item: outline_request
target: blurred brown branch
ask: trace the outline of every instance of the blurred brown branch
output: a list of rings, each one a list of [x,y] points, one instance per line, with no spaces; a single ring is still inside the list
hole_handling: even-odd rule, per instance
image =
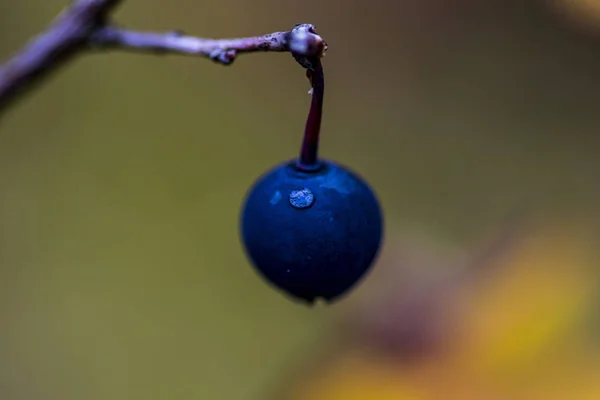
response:
[[[179,32],[156,33],[126,30],[109,23],[107,16],[121,1],[117,0],[77,0],[65,10],[45,32],[33,39],[10,59],[0,66],[0,113],[6,109],[20,94],[68,60],[85,49],[129,50],[162,54],[168,53],[201,56],[207,57],[223,65],[230,65],[239,53],[260,51],[291,52],[298,56],[322,56],[328,47],[325,42],[317,33],[311,24],[297,24],[291,31],[277,32],[261,36],[235,39],[207,39],[184,35]]]

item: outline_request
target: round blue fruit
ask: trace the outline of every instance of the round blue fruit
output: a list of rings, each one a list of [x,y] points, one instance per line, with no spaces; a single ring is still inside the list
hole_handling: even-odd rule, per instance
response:
[[[348,292],[369,270],[378,253],[382,241],[383,229],[382,213],[377,198],[369,186],[358,176],[344,167],[329,161],[321,160],[316,168],[309,170],[297,167],[297,161],[293,160],[276,167],[260,177],[247,194],[241,218],[241,234],[248,256],[261,275],[278,288],[296,298],[312,303],[319,297],[330,302]]]

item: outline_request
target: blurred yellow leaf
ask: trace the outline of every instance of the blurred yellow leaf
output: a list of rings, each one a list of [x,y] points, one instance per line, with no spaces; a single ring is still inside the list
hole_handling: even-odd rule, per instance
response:
[[[552,231],[542,230],[531,234],[511,257],[502,261],[501,274],[473,288],[469,296],[467,317],[464,323],[465,337],[460,350],[461,358],[475,370],[498,373],[511,371],[515,372],[532,365],[549,352],[556,352],[568,345],[561,341],[572,332],[577,323],[584,318],[597,285],[590,273],[594,254],[590,236],[580,231],[566,230],[562,227]]]
[[[380,400],[425,400],[430,399],[423,390],[410,381],[409,377],[381,359],[366,357],[355,353],[351,353],[346,357],[339,359],[318,374],[316,380],[301,383],[297,391],[289,400],[363,400],[367,399]]]

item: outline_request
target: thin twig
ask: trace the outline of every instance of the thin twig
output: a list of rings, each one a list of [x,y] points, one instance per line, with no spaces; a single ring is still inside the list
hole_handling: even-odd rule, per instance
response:
[[[184,35],[179,32],[168,32],[164,33],[133,31],[120,28],[108,22],[108,14],[122,1],[118,0],[77,0],[65,10],[47,30],[32,40],[10,59],[0,66],[0,114],[16,100],[17,96],[33,86],[35,82],[48,75],[74,56],[85,50],[116,50],[135,51],[159,54],[176,54],[200,56],[206,57],[224,65],[230,65],[239,53],[272,51],[273,52],[291,52],[297,57],[322,57],[328,47],[311,24],[299,24],[289,31],[273,33],[261,36],[233,39],[208,39]]]
[[[200,56],[204,56],[224,65],[230,65],[239,53],[260,52],[292,52],[307,55],[316,54],[320,55],[324,52],[325,44],[322,38],[311,31],[312,24],[297,25],[292,31],[277,32],[261,36],[230,39],[210,39],[187,36],[179,31],[163,33],[126,30],[113,26],[104,26],[95,31],[90,38],[90,44],[99,49],[115,49],[156,53],[162,53]]]

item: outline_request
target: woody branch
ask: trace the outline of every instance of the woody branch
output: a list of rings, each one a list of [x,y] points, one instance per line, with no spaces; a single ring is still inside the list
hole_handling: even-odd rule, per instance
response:
[[[154,54],[175,54],[204,57],[224,65],[230,65],[240,53],[259,52],[291,52],[299,62],[305,57],[322,57],[327,49],[326,43],[316,32],[312,24],[297,24],[292,30],[272,33],[260,36],[231,39],[209,39],[186,35],[179,31],[163,32],[153,32],[129,30],[119,27],[110,20],[109,15],[123,0],[77,0],[64,10],[46,31],[40,34],[0,66],[0,114],[4,111],[23,93],[75,56],[87,50],[116,50],[133,51]]]

